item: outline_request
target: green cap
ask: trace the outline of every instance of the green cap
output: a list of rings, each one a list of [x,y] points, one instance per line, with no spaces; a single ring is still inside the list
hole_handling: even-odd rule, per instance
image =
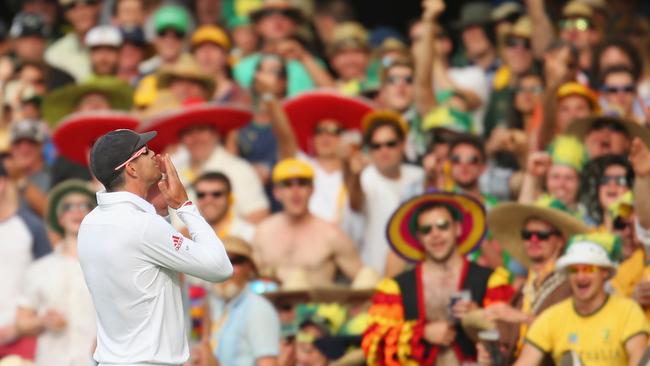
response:
[[[234,16],[230,18],[229,18],[227,22],[227,25],[228,29],[232,30],[238,27],[243,26],[247,26],[251,24],[250,18],[247,16]]]
[[[154,23],[156,32],[158,32],[167,29],[173,29],[180,32],[187,33],[188,31],[190,21],[188,12],[184,7],[176,5],[166,5],[157,10],[154,16]]]

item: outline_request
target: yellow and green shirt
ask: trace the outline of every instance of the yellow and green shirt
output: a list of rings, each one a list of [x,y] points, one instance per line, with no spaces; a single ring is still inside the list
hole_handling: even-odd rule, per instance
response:
[[[573,299],[567,299],[551,307],[544,312],[535,320],[527,334],[526,341],[543,352],[551,355],[555,363],[559,365],[561,357],[567,352],[572,351],[580,358],[583,366],[623,366],[628,365],[628,358],[625,348],[625,343],[634,336],[641,334],[648,334],[648,325],[644,315],[638,304],[626,298],[613,295],[608,297],[602,307],[591,315],[584,316],[580,315],[575,311]]]

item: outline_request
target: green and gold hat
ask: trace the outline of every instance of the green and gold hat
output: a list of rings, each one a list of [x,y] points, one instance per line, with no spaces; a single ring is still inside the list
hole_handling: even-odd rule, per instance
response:
[[[579,172],[581,172],[588,159],[587,151],[583,143],[575,137],[566,135],[560,135],[553,139],[548,149],[548,151],[551,156],[553,164],[569,166]]]

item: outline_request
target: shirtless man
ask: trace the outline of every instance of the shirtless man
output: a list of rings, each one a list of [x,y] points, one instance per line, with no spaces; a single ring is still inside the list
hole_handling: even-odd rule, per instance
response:
[[[324,284],[333,282],[337,267],[350,279],[354,278],[362,265],[358,254],[351,240],[336,226],[315,216],[309,212],[309,199],[313,192],[314,171],[308,163],[298,159],[291,158],[283,160],[276,165],[272,173],[272,179],[274,186],[274,196],[283,206],[283,211],[273,215],[260,223],[253,239],[254,256],[262,273],[276,275],[281,281],[287,279],[292,270],[300,268],[306,271],[312,284]]]

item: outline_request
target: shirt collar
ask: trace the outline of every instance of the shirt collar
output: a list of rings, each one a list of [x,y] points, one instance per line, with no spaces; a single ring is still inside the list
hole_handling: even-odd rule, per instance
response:
[[[130,192],[123,191],[117,192],[110,192],[102,191],[97,193],[97,201],[99,206],[103,206],[122,203],[129,203],[133,204],[137,208],[143,211],[148,213],[155,214],[156,212],[154,207],[148,202],[142,198]]]

